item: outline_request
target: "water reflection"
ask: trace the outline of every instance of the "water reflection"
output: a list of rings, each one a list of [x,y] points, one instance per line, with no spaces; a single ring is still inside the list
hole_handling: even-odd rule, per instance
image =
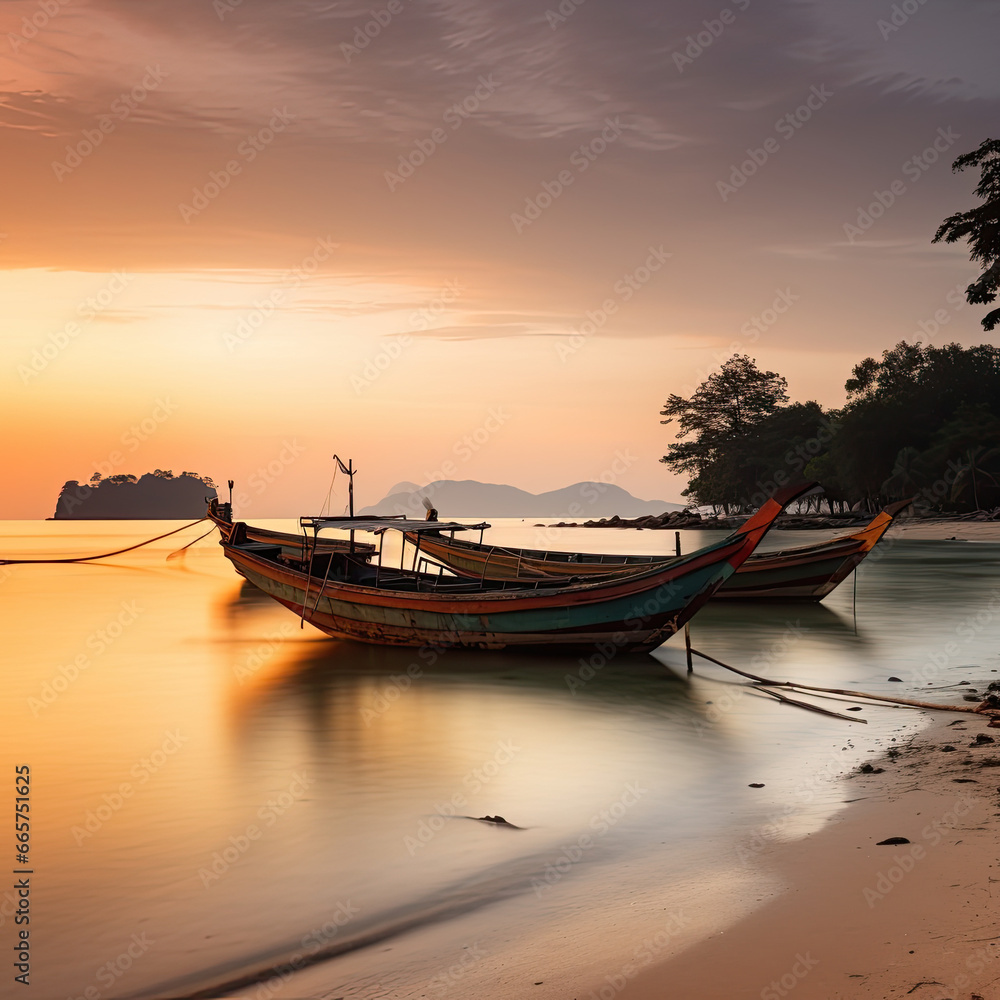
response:
[[[723,872],[733,888],[734,843],[790,801],[802,777],[835,774],[863,729],[757,699],[710,667],[685,674],[682,636],[648,656],[589,662],[590,657],[533,652],[449,650],[438,655],[329,640],[234,575],[216,547],[190,549],[183,566],[165,562],[167,547],[123,565],[12,567],[4,585],[12,669],[1,714],[22,755],[39,774],[36,835],[46,863],[46,896],[36,920],[40,996],[77,996],[96,983],[93,970],[121,953],[135,932],[157,941],[120,983],[120,995],[138,994],[179,974],[250,967],[329,920],[339,901],[351,900],[364,911],[354,930],[467,905],[462,885],[476,886],[475,906],[505,898],[490,934],[530,933],[600,899],[623,898],[622,879],[665,896],[679,886],[696,901],[707,872]],[[893,674],[912,680],[929,654],[948,640],[960,645],[936,684],[967,676],[947,673],[970,661],[996,665],[991,630],[962,624],[988,607],[1000,564],[1000,546],[903,542],[861,568],[856,636],[849,584],[820,605],[709,604],[692,622],[693,645],[740,667],[838,686],[869,688]],[[644,790],[540,901],[529,881],[634,786]],[[112,644],[98,637],[132,603],[142,612]],[[525,830],[513,831],[445,818],[500,814]],[[242,847],[216,881],[201,874],[236,843]],[[874,736],[903,724],[866,705]],[[829,781],[809,804],[828,807],[840,794]],[[118,539],[81,537],[81,549],[112,548]],[[159,752],[161,760],[147,778],[142,762]],[[262,831],[253,842],[241,839],[254,824]],[[114,799],[123,782],[131,785],[127,799]]]

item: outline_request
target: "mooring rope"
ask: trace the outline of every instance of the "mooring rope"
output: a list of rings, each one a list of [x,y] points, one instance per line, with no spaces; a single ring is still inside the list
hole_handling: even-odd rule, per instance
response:
[[[167,562],[175,558],[181,558],[188,549],[198,542],[209,536],[216,530],[217,526],[213,523],[212,527],[206,532],[167,556]]]
[[[124,548],[103,554],[79,557],[71,557],[55,559],[48,558],[44,559],[0,559],[0,565],[43,563],[75,563],[106,558],[131,551],[170,536],[204,521],[208,517],[202,517],[171,531]]]

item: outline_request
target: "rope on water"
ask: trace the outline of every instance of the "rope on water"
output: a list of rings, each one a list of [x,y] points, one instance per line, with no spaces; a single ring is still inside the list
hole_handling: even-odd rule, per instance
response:
[[[106,558],[128,552],[152,543],[184,530],[207,519],[207,517],[202,517],[176,529],[127,547],[103,554],[79,557],[31,559],[0,559],[0,565],[25,564],[59,564],[83,562]]]
[[[831,695],[838,696],[852,700],[863,699],[914,708],[992,716],[997,712],[987,700],[975,706],[951,705],[863,692],[857,690],[821,687],[797,682],[771,680],[734,667],[698,650],[692,650],[694,655],[725,668],[751,680],[757,690],[766,690],[774,696],[773,688],[786,688],[801,692],[813,692],[822,697]]]
[[[214,525],[206,532],[180,548],[170,553],[167,557],[168,562],[176,558],[183,558],[187,549],[212,534],[216,529],[218,525]]]

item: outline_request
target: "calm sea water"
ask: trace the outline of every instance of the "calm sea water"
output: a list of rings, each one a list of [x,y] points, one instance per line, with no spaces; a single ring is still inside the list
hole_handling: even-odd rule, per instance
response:
[[[100,564],[0,566],[6,645],[3,714],[6,785],[13,804],[15,766],[31,768],[30,940],[32,992],[22,991],[6,961],[2,995],[54,998],[180,996],[290,958],[299,972],[243,989],[238,995],[356,997],[578,995],[629,960],[642,939],[658,957],[738,917],[780,887],[759,864],[760,846],[815,830],[849,795],[833,778],[922,724],[922,715],[860,703],[869,725],[826,718],[750,693],[731,675],[707,665],[687,679],[678,637],[649,657],[623,657],[606,664],[574,656],[450,651],[439,656],[331,641],[241,582],[210,538],[169,562],[167,555],[200,532],[198,528]],[[851,579],[818,607],[712,604],[693,620],[693,645],[728,662],[772,677],[941,699],[957,697],[956,689],[926,693],[967,679],[980,686],[995,674],[1000,547],[996,542],[912,541],[904,536],[883,546],[858,574],[856,622]],[[103,552],[175,527],[163,522],[10,522],[3,525],[2,556],[51,556]],[[673,550],[673,533],[568,529],[546,534],[528,522],[500,521],[492,531],[496,541],[571,549],[652,552]],[[0,939],[8,957],[16,939],[14,881],[0,888]],[[708,532],[684,532],[685,551],[708,543]],[[320,949],[340,946],[344,954],[305,968]],[[802,532],[768,538],[767,547],[807,541]],[[521,830],[476,822],[498,814]],[[6,867],[19,867],[10,837]]]

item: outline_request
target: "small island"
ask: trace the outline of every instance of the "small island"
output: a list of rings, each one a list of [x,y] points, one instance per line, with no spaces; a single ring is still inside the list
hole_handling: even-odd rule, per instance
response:
[[[65,482],[59,495],[53,519],[178,519],[199,517],[205,513],[206,497],[215,495],[216,486],[211,478],[187,470],[176,477],[170,470],[157,469],[140,477],[129,474],[119,474],[104,478],[96,472],[86,484],[73,480]]]

